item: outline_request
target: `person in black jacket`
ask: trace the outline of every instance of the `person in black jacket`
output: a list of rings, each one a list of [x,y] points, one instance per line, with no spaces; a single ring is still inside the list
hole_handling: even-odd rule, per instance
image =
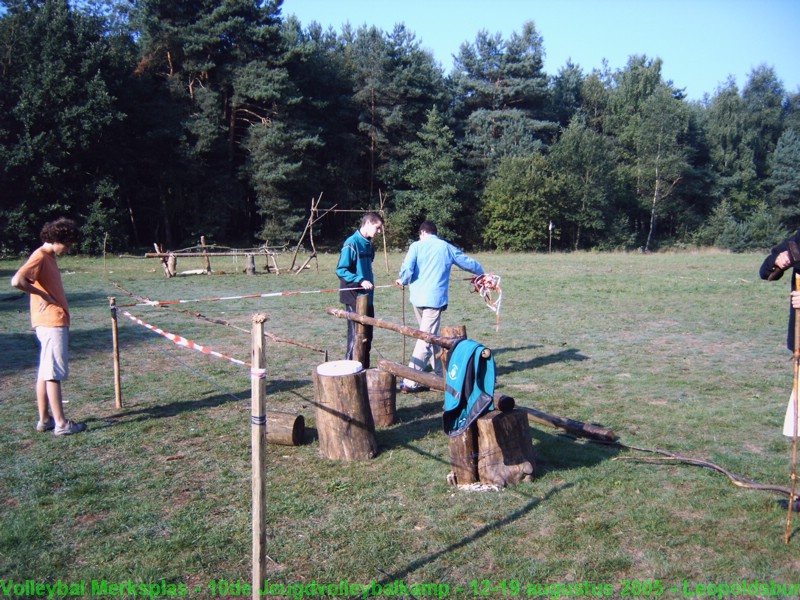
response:
[[[800,230],[795,235],[785,240],[773,249],[763,262],[760,269],[760,277],[765,280],[774,281],[781,279],[785,271],[792,267],[792,275],[790,285],[790,308],[787,338],[787,346],[793,353],[795,348],[795,318],[796,310],[800,308],[800,291],[795,287],[796,276],[800,271]],[[795,433],[794,404],[794,389],[786,413],[783,428],[783,435],[793,437]]]

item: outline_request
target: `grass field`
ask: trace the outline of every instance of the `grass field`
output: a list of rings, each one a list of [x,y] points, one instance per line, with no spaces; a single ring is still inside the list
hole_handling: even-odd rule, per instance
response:
[[[298,447],[268,446],[268,577],[273,595],[313,597],[325,584],[371,584],[396,597],[511,597],[613,594],[617,597],[724,597],[749,586],[750,597],[784,597],[782,585],[800,584],[800,515],[795,517],[790,545],[783,543],[786,514],[779,495],[737,487],[718,472],[681,463],[650,464],[630,459],[650,454],[577,440],[545,426],[532,427],[538,472],[536,479],[498,492],[469,492],[449,487],[447,437],[441,432],[441,394],[398,395],[398,424],[378,431],[380,454],[369,462],[343,463],[321,459],[314,421],[312,374],[323,354],[298,346],[268,342],[268,409],[301,413],[306,419],[306,443]],[[120,315],[123,409],[115,409],[109,295],[120,305],[136,303],[123,290],[155,300],[193,299],[336,287],[335,255],[323,255],[303,273],[244,275],[242,260],[214,258],[215,275],[165,278],[157,260],[65,257],[59,260],[73,315],[70,380],[64,386],[67,416],[88,422],[89,432],[64,439],[34,432],[36,416],[33,388],[39,349],[29,326],[28,299],[7,284],[20,261],[0,261],[0,402],[0,594],[27,593],[22,582],[73,584],[75,593],[129,597],[186,591],[192,599],[234,594],[238,589],[214,582],[250,582],[250,380],[247,368],[180,347]],[[499,332],[493,316],[454,269],[446,325],[465,324],[470,336],[493,349],[498,369],[497,390],[544,412],[609,426],[626,446],[659,448],[712,462],[760,483],[789,486],[792,446],[779,431],[792,382],[792,360],[785,346],[788,282],[766,283],[757,278],[762,255],[705,252],[665,254],[478,254],[485,268],[502,276],[504,299]],[[251,316],[266,311],[270,333],[327,349],[332,360],[344,356],[345,322],[324,313],[327,306],[339,307],[336,293],[125,308],[144,321],[238,359],[249,360]],[[376,316],[401,323],[401,291],[389,287],[376,293]],[[402,361],[401,336],[377,329],[372,357]],[[377,256],[377,285],[393,282],[403,255]],[[199,268],[201,259],[185,259],[178,269]],[[292,260],[289,254],[278,258],[282,269]]]

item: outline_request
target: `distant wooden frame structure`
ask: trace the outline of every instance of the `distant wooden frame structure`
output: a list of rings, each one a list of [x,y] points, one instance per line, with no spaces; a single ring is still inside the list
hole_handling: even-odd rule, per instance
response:
[[[252,267],[254,272],[254,257],[258,254],[265,254],[265,270],[274,269],[276,274],[281,274],[276,259],[275,249],[286,250],[288,243],[282,246],[264,246],[248,249],[240,249],[206,244],[205,236],[201,236],[201,241],[200,245],[174,251],[165,250],[157,243],[153,243],[155,252],[149,252],[145,254],[145,258],[160,258],[166,278],[170,278],[179,275],[193,275],[204,274],[208,275],[213,273],[210,261],[211,257],[233,257],[244,256],[250,264],[252,258]],[[177,259],[183,257],[200,257],[205,258],[205,268],[177,273]],[[246,270],[250,270],[249,263]]]
[[[302,266],[297,269],[296,273],[300,273],[307,267],[311,260],[315,260],[317,272],[319,272],[317,253],[314,243],[313,226],[316,223],[329,213],[362,213],[370,212],[370,209],[337,209],[338,203],[320,212],[319,205],[322,199],[322,192],[316,199],[312,198],[309,216],[303,232],[295,248],[292,261],[289,270],[295,270],[295,267],[297,255],[307,234],[308,234],[312,252],[309,257]],[[386,197],[379,191],[379,197],[380,207],[377,211],[385,220],[385,207]],[[386,271],[389,272],[386,238],[384,229],[382,231],[383,249]]]
[[[200,245],[174,251],[165,250],[157,243],[153,243],[155,252],[146,253],[144,258],[160,258],[166,278],[184,275],[212,274],[210,257],[234,256],[244,256],[247,260],[246,272],[253,275],[255,271],[254,256],[264,252],[266,258],[265,271],[273,268],[276,274],[280,274],[274,249],[287,250],[288,243],[282,246],[263,246],[251,249],[238,249],[206,244],[205,236],[201,236]],[[289,271],[295,271],[295,275],[306,269],[311,261],[315,261],[316,271],[319,272],[319,266],[315,244],[313,226],[329,213],[357,213],[364,214],[372,209],[337,209],[338,203],[322,211],[319,206],[323,195],[322,191],[317,198],[312,198],[308,219],[304,229],[295,247]],[[205,257],[205,268],[177,273],[177,261],[178,257]],[[307,235],[311,245],[311,254],[300,267],[295,268],[299,251]],[[389,269],[385,227],[382,234],[384,261],[387,274]],[[378,190],[380,207],[376,212],[385,219],[385,205],[387,198]]]

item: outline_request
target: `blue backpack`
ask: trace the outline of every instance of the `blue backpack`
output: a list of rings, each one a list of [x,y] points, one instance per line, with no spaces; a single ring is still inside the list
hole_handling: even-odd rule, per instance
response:
[[[484,358],[480,355],[486,347],[475,341],[465,338],[457,343],[449,353],[448,369],[445,379],[445,396],[443,420],[443,429],[448,436],[454,437],[461,434],[479,417],[486,412],[494,409],[493,398],[495,383],[495,364],[494,357]]]

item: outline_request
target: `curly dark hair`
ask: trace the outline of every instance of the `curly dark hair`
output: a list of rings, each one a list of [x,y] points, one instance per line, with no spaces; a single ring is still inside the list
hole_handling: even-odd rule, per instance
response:
[[[45,243],[52,243],[73,244],[79,241],[80,237],[80,233],[77,224],[70,218],[62,217],[54,221],[46,223],[42,228],[40,235],[41,241]]]

